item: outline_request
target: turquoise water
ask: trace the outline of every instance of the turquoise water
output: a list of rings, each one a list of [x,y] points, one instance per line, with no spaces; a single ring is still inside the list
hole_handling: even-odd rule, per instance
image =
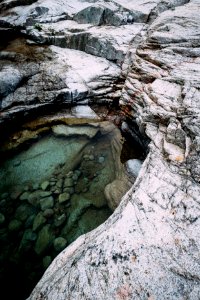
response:
[[[105,186],[114,180],[117,172],[116,158],[113,154],[113,142],[120,144],[121,135],[118,129],[107,122],[104,124],[90,124],[82,126],[57,125],[51,128],[44,134],[40,136],[33,142],[32,140],[23,148],[0,165],[0,245],[1,249],[0,260],[1,265],[0,272],[0,280],[2,288],[8,284],[14,287],[9,292],[8,299],[18,295],[18,299],[26,299],[45,270],[59,252],[81,235],[95,228],[105,221],[112,213],[108,206],[104,193]]]

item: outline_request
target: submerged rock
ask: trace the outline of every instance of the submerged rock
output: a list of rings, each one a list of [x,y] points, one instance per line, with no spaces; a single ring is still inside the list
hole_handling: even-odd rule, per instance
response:
[[[13,220],[12,219],[8,225],[8,229],[12,232],[18,232],[21,228],[23,225],[23,224],[20,220],[14,219]]]
[[[47,250],[53,242],[54,238],[54,236],[49,224],[47,224],[39,231],[35,246],[34,248],[36,253],[39,255],[40,255],[46,251],[44,250]]]
[[[52,129],[54,133],[54,134],[59,135],[63,135],[68,137],[71,136],[78,135],[82,136],[84,135],[89,138],[93,138],[97,133],[99,129],[95,127],[89,126],[83,126],[83,125],[78,127],[76,126],[77,127],[62,125],[55,125],[57,126],[53,126]]]
[[[59,202],[59,203],[63,203],[69,200],[70,198],[70,194],[65,192],[66,193],[63,193],[59,195],[59,200],[58,198]]]
[[[33,223],[33,231],[36,231],[41,228],[42,225],[46,222],[46,218],[43,216],[42,212],[39,212],[36,216]]]
[[[67,240],[61,237],[59,237],[55,239],[53,243],[55,250],[58,252],[62,251],[66,246],[67,244]]]

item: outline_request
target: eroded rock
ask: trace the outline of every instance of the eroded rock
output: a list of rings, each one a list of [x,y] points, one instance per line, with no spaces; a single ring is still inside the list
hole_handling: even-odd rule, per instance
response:
[[[199,123],[200,69],[199,65],[200,45],[199,37],[200,23],[198,0],[136,1],[115,0],[111,1],[50,1],[38,1],[23,8],[9,1],[4,0],[1,5],[4,10],[10,2],[12,8],[0,17],[0,24],[20,29],[34,43],[41,42],[81,50],[77,51],[51,46],[44,51],[42,47],[37,49],[36,57],[40,62],[34,60],[31,65],[26,61],[28,54],[18,55],[16,49],[6,48],[1,55],[4,61],[3,71],[8,65],[21,73],[14,72],[3,82],[2,103],[2,119],[13,114],[51,103],[63,102],[68,103],[87,103],[93,101],[99,103],[120,100],[121,109],[131,122],[136,123],[143,138],[147,135],[151,142],[148,156],[141,168],[136,182],[123,198],[121,203],[109,220],[97,229],[81,237],[63,251],[52,263],[29,297],[31,300],[43,297],[47,299],[122,299],[162,299],[163,297],[171,299],[199,299],[200,266],[199,261],[200,237],[199,190],[199,154],[200,148]],[[45,243],[37,246],[36,252],[41,254],[48,245],[49,230],[47,228],[38,234]],[[116,207],[121,196],[115,194],[123,179],[119,172],[117,181],[110,193]],[[79,209],[67,221],[73,225],[80,215]],[[82,210],[92,205],[90,199],[85,199]],[[70,231],[62,231],[72,241],[73,227]],[[121,26],[119,36],[115,36],[118,29],[107,25]],[[103,56],[99,59],[83,52]],[[117,83],[122,70],[124,79]],[[50,264],[51,258],[47,258],[46,265]],[[116,62],[118,66],[106,60]],[[28,79],[21,82],[21,78]]]

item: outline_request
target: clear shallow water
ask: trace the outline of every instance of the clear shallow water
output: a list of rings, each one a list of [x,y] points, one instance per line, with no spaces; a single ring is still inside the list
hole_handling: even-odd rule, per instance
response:
[[[0,244],[1,250],[0,261],[1,265],[0,276],[1,288],[7,292],[7,300],[17,295],[17,299],[25,299],[29,295],[33,288],[55,256],[79,236],[95,228],[106,220],[112,213],[108,206],[104,193],[105,186],[114,180],[118,172],[114,150],[116,146],[122,144],[120,131],[106,121],[106,125],[90,124],[82,126],[67,126],[62,124],[54,126],[33,142],[32,141],[23,149],[5,161],[1,162],[0,169]],[[13,286],[12,290],[6,289],[6,285]]]

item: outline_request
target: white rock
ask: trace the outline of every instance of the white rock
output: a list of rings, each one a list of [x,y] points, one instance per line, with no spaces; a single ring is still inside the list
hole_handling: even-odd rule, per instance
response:
[[[68,137],[78,135],[76,136],[80,136],[84,135],[88,137],[88,138],[92,138],[96,135],[99,130],[100,129],[92,126],[83,125],[81,126],[74,126],[60,125],[56,125],[52,127],[52,130],[54,134]]]
[[[78,105],[72,108],[72,113],[75,117],[80,118],[98,119],[100,119],[96,113],[87,105]]]
[[[131,173],[129,174],[135,177],[137,177],[139,173],[142,166],[142,162],[143,163],[141,160],[137,159],[131,159],[126,162],[126,166],[128,173]]]

